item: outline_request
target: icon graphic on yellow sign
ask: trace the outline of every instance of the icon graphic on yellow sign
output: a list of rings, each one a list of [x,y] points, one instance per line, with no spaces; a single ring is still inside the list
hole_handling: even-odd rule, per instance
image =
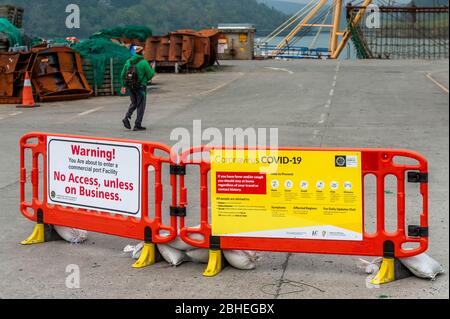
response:
[[[291,238],[358,241],[362,240],[363,226],[361,152],[303,151],[276,151],[275,155],[269,152],[217,150],[211,150],[212,230],[214,236],[258,237],[271,238]]]

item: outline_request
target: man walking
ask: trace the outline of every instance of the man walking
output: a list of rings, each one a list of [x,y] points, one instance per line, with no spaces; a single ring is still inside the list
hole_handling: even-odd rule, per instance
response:
[[[147,61],[142,57],[143,47],[137,46],[135,49],[135,53],[126,63],[122,71],[121,76],[122,86],[121,93],[125,95],[127,88],[130,93],[131,104],[122,122],[127,129],[131,129],[130,121],[133,113],[137,109],[137,115],[133,131],[142,131],[147,129],[141,125],[144,115],[146,106],[147,84],[153,77],[155,75],[155,71],[151,67]]]

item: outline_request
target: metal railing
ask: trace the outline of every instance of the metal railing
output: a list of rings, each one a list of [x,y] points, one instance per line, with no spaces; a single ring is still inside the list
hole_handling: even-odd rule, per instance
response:
[[[293,59],[313,59],[328,58],[330,54],[328,48],[312,48],[300,46],[294,46],[288,45],[282,49],[277,49],[277,45],[271,45],[267,43],[262,42],[255,44],[255,56],[265,58]]]

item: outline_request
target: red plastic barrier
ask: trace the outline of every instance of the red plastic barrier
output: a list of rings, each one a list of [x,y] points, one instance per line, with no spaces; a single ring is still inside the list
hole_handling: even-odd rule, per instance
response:
[[[261,238],[233,237],[223,236],[219,238],[211,237],[211,228],[208,217],[208,174],[211,168],[209,161],[190,159],[194,153],[209,152],[213,147],[194,147],[181,155],[181,166],[200,166],[200,228],[186,227],[185,217],[180,217],[180,231],[181,237],[186,243],[201,248],[209,248],[213,247],[223,249],[250,250],[284,252],[352,255],[383,256],[389,249],[398,258],[410,257],[426,251],[428,244],[428,190],[427,177],[428,167],[426,159],[418,153],[405,150],[379,149],[334,149],[312,148],[282,148],[278,150],[307,151],[326,151],[361,152],[362,159],[362,182],[364,199],[364,177],[370,173],[376,176],[377,199],[376,232],[371,234],[364,231],[362,241],[349,241],[298,239]],[[423,201],[423,206],[417,209],[421,210],[420,219],[420,225],[413,226],[409,232],[405,220],[405,184],[407,177],[413,182],[420,182],[420,190]],[[397,179],[397,231],[391,234],[385,230],[385,179],[386,175],[394,175]],[[186,176],[180,176],[180,206],[184,208],[188,206],[187,199]],[[417,165],[394,164],[394,157],[407,157],[418,161]],[[405,249],[402,245],[406,243],[416,243],[417,247],[413,249]],[[201,235],[203,240],[193,239],[191,235]],[[219,148],[215,149],[234,149],[232,148]],[[411,176],[406,175],[409,171]]]
[[[144,240],[150,228],[153,243],[168,243],[177,237],[177,216],[171,216],[169,226],[162,223],[162,215],[163,188],[162,181],[162,164],[172,164],[177,162],[177,155],[172,153],[170,148],[162,144],[147,142],[115,139],[86,137],[82,136],[41,133],[29,133],[22,137],[20,141],[20,210],[25,217],[36,222],[43,218],[40,222],[51,225],[58,225],[140,240]],[[132,217],[91,210],[48,204],[47,193],[47,140],[48,136],[64,138],[91,140],[106,142],[122,142],[140,144],[142,148],[141,160],[142,172],[140,177],[142,181],[141,196],[141,218]],[[148,170],[151,165],[155,168],[155,188],[154,217],[149,216],[149,197]],[[25,150],[31,150],[32,154],[31,179],[32,193],[31,201],[25,202],[27,178],[27,172],[25,166]],[[171,206],[177,206],[177,178],[174,174],[170,176],[171,191]],[[39,171],[38,162],[41,155],[43,162],[43,180],[39,181]],[[168,154],[167,158],[154,155],[157,150],[162,151]],[[39,187],[43,187],[43,199],[39,200]],[[161,236],[160,231],[169,232],[167,236]],[[43,216],[38,216],[40,211]]]

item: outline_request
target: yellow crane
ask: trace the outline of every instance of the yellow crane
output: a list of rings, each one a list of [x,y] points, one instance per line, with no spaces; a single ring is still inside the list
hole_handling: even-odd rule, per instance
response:
[[[278,34],[284,31],[298,21],[300,21],[277,46],[272,55],[276,56],[276,55],[280,54],[299,33],[304,27],[319,27],[320,29],[325,28],[330,28],[329,53],[329,57],[333,59],[337,59],[350,38],[351,34],[349,27],[347,27],[343,30],[340,29],[343,0],[332,0],[331,10],[333,10],[332,24],[318,23],[309,23],[317,16],[320,11],[330,0],[313,0],[301,10],[279,27],[270,35],[266,38],[272,39]],[[371,4],[373,0],[364,0],[357,14],[353,16],[351,21],[348,22],[354,26],[358,25],[364,16],[367,7]]]

